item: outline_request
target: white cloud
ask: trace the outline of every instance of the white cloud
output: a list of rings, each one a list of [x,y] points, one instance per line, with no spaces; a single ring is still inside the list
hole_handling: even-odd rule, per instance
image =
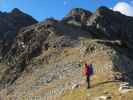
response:
[[[120,2],[116,4],[113,8],[114,11],[118,11],[122,13],[123,14],[124,14],[128,16],[133,16],[133,6],[131,4],[124,2]]]

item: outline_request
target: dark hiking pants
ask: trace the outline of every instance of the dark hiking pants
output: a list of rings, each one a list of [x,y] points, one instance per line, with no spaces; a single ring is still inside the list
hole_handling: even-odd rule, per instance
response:
[[[87,84],[87,88],[90,88],[90,76],[87,76],[86,79]]]

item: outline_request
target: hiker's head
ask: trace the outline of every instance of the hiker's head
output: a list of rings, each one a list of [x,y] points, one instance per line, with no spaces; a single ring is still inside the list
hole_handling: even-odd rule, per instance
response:
[[[84,67],[86,67],[87,69],[88,65],[87,62],[86,64],[85,62]]]

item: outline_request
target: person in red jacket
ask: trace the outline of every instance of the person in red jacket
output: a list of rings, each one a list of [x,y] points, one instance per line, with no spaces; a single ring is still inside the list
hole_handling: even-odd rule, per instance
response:
[[[86,77],[87,87],[88,88],[90,88],[90,77],[93,73],[93,69],[92,64],[89,64],[85,63],[83,67],[83,68],[82,72],[85,77]]]

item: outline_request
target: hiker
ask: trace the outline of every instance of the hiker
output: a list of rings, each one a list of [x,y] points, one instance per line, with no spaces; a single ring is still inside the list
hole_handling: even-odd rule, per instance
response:
[[[82,69],[83,74],[86,78],[87,86],[88,90],[90,87],[90,78],[93,74],[93,68],[92,64],[89,64],[85,63],[83,67],[83,71]]]

